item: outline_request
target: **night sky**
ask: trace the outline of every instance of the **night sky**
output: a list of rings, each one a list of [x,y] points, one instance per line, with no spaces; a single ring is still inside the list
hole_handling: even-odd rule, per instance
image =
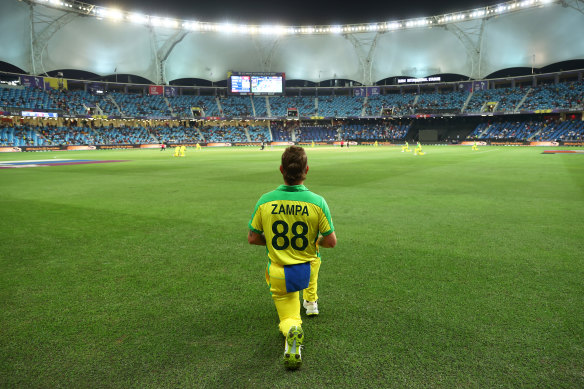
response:
[[[429,16],[472,9],[478,7],[497,4],[505,1],[480,0],[470,1],[456,0],[434,1],[430,0],[418,1],[361,0],[334,2],[323,2],[304,0],[272,1],[264,0],[216,0],[210,1],[178,0],[87,0],[91,4],[119,8],[125,11],[142,13],[154,16],[213,22],[224,22],[254,24],[306,25],[311,24],[342,24],[380,22]]]

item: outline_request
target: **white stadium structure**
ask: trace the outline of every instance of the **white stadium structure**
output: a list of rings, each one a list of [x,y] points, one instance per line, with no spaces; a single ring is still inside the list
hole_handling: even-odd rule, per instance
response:
[[[131,14],[123,10],[109,9],[75,1],[61,0],[2,0],[0,8],[0,61],[13,65],[32,75],[42,75],[52,71],[67,69],[86,71],[101,76],[117,73],[140,76],[156,84],[164,84],[184,78],[195,78],[215,82],[226,79],[229,71],[252,72],[285,72],[287,80],[305,80],[313,82],[335,79],[352,80],[363,85],[373,85],[381,80],[396,76],[423,77],[440,74],[457,74],[477,81],[503,69],[518,67],[542,67],[559,62],[584,58],[584,0],[519,0],[476,9],[412,20],[383,21],[373,24],[326,26],[279,26],[215,24],[204,21],[183,20],[179,14],[175,19],[163,19],[155,16]]]

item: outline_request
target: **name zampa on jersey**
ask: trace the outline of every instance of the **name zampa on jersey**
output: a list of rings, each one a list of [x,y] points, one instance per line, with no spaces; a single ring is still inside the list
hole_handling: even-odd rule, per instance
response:
[[[305,204],[304,206],[299,205],[281,204],[277,204],[271,203],[272,209],[271,214],[275,214],[296,215],[304,215],[309,216],[308,208]]]

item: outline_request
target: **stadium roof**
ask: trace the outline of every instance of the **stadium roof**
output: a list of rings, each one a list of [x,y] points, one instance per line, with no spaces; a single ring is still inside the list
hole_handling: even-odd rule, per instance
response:
[[[578,38],[584,36],[584,13],[580,0],[530,0],[512,1],[498,5],[414,19],[344,25],[286,26],[229,24],[194,20],[161,18],[64,0],[39,0],[31,1],[5,0],[0,3],[0,35],[10,38],[0,41],[0,60],[35,74],[64,69],[82,70],[100,75],[131,74],[159,83],[185,78],[198,78],[213,81],[225,80],[228,71],[285,72],[287,79],[298,79],[316,82],[332,79],[350,79],[366,85],[394,76],[422,77],[448,73],[479,79],[499,70],[515,67],[542,67],[559,62],[584,58],[584,40]]]

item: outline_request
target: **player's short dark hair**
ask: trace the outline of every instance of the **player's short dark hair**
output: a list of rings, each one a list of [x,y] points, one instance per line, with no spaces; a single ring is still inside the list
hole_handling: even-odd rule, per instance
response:
[[[289,185],[295,185],[306,179],[307,156],[305,150],[299,146],[289,146],[284,151],[281,158],[284,178]]]

